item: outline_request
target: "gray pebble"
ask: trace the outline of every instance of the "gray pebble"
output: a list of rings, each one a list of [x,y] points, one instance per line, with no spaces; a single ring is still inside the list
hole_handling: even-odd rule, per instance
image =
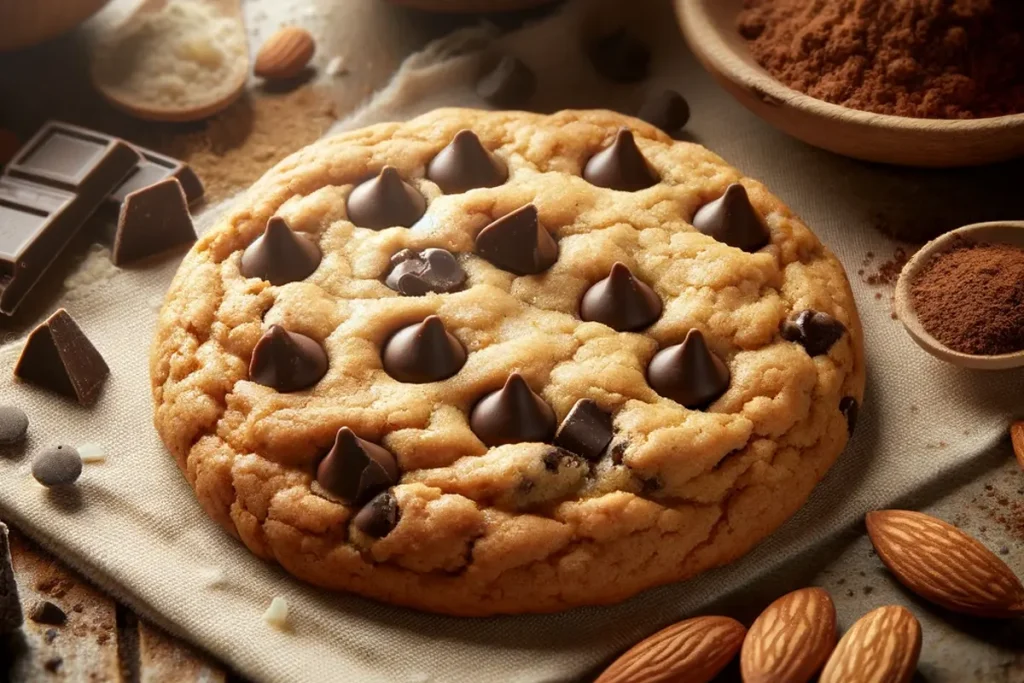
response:
[[[7,405],[0,405],[0,445],[9,445],[21,442],[24,438],[28,428],[28,418],[24,411],[15,406]]]
[[[44,486],[49,487],[73,484],[79,477],[82,471],[82,462],[78,451],[73,447],[66,445],[61,445],[46,450],[36,457],[32,465],[32,474],[37,481]]]

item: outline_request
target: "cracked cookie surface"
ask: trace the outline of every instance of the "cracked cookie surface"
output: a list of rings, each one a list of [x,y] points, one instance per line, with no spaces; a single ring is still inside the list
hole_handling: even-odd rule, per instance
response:
[[[309,582],[393,603],[456,615],[555,611],[578,605],[617,602],[649,587],[685,578],[738,558],[795,512],[846,445],[864,385],[863,336],[843,266],[795,216],[762,186],[699,145],[677,142],[639,120],[604,111],[564,111],[551,116],[446,108],[404,123],[381,124],[320,141],[288,157],[265,175],[193,248],[180,267],[161,312],[150,359],[157,428],[209,515],[256,553]],[[581,398],[612,418],[612,440],[596,457],[537,442],[485,445],[469,419],[480,399],[503,388],[514,373],[549,407],[560,425]],[[658,350],[682,343],[694,329],[727,369],[727,388],[708,404],[689,409],[651,388],[646,369]],[[466,354],[440,381],[402,382],[387,373],[381,353],[393,334],[435,315]],[[557,245],[557,259],[537,275],[517,275],[476,253],[482,229],[530,204]],[[327,352],[327,371],[309,387],[286,393],[249,379],[253,351],[272,325],[309,338]],[[580,299],[620,263],[656,293],[662,308],[652,324],[636,331],[619,331],[602,322],[581,320]],[[332,448],[357,448],[362,439],[392,453],[398,477],[372,499],[346,503],[317,484],[317,467]],[[282,285],[243,275],[242,255],[275,216],[317,246],[323,258],[310,274]],[[410,227],[363,228],[348,220],[347,199],[387,166],[426,202]],[[693,228],[694,215],[738,182],[770,233],[768,245],[745,252]],[[427,174],[431,161],[466,128],[500,161],[491,185],[447,194]],[[583,177],[588,160],[618,142],[627,128],[657,181],[625,192],[592,184]],[[442,290],[430,291],[425,249],[445,249],[456,257],[465,282],[445,271]],[[409,260],[406,292],[387,286],[393,256],[405,250],[395,263]]]

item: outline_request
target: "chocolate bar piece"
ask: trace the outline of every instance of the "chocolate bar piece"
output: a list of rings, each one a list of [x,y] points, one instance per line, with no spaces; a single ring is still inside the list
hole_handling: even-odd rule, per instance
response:
[[[185,194],[179,181],[173,177],[168,177],[153,184],[134,191],[126,196],[122,204],[111,255],[114,265],[118,266],[162,253],[177,246],[195,241],[196,235],[189,211]]]
[[[77,232],[109,194],[115,190],[139,162],[140,155],[127,143],[99,133],[57,122],[49,122],[22,149],[8,166],[5,175],[0,176],[0,313],[11,314]]]
[[[100,353],[65,309],[60,309],[30,333],[14,370],[14,376],[21,380],[76,400],[82,405],[91,406],[96,400],[109,374],[109,368]]]

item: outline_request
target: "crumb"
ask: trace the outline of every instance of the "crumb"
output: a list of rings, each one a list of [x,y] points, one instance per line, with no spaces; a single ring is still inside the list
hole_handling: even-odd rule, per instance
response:
[[[288,629],[288,604],[284,597],[276,596],[273,600],[263,616],[264,621],[272,627],[282,631]]]
[[[86,443],[76,447],[83,463],[89,464],[103,462],[107,459],[102,445],[95,443]]]
[[[212,567],[208,568],[203,568],[199,570],[200,577],[208,588],[215,588],[224,584],[224,574],[219,568]]]
[[[329,60],[325,68],[325,73],[330,76],[341,76],[346,75],[350,72],[344,62],[344,58],[340,55],[336,55]]]
[[[63,663],[63,659],[60,657],[51,657],[44,662],[44,667],[48,672],[55,673],[58,671]]]
[[[846,580],[845,577],[841,577],[843,578],[839,578],[837,582],[838,585],[842,585],[845,584]]]
[[[848,589],[846,593],[847,597],[854,597],[854,592],[852,589]]]
[[[874,588],[871,586],[864,586],[863,588],[863,592],[865,596],[869,595],[873,592]]]

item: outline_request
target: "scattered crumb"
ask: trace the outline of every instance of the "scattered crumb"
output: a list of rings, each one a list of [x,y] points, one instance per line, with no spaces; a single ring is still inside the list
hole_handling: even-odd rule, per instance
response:
[[[283,631],[288,629],[288,604],[284,597],[274,597],[270,605],[263,616],[265,622],[272,627]]]
[[[77,447],[81,460],[87,464],[104,462],[106,459],[106,455],[101,444],[95,443],[85,443]]]
[[[329,76],[333,77],[347,75],[349,71],[342,56],[338,55],[330,59],[325,68],[325,73]]]
[[[873,591],[875,589],[871,586],[865,586],[864,585],[863,590],[864,595],[870,595]]]
[[[63,663],[63,658],[59,657],[52,657],[46,660],[44,664],[44,667],[48,672],[55,673],[59,670]]]
[[[200,577],[206,586],[210,588],[216,588],[224,584],[224,573],[219,568],[213,567],[209,567],[207,568],[201,568],[199,571]]]
[[[913,251],[908,252],[906,248],[899,247],[894,250],[891,258],[884,261],[876,267],[874,272],[869,274],[864,278],[864,282],[869,285],[876,286],[890,286],[895,284],[904,266],[913,254]]]

